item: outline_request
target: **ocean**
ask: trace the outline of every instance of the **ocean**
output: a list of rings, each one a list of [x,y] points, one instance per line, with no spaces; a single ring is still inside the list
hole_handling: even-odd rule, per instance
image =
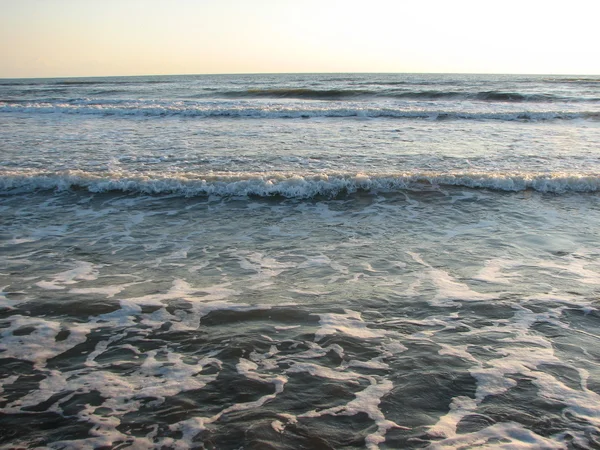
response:
[[[415,448],[600,449],[600,78],[596,76],[385,74],[302,74],[298,75],[212,75],[0,80],[0,448],[265,449]]]

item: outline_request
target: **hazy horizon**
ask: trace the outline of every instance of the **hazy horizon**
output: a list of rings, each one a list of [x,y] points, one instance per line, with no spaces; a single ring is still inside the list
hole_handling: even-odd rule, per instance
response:
[[[470,0],[459,0],[452,3],[437,1],[419,5],[387,0],[375,0],[368,5],[355,1],[298,2],[267,0],[244,2],[239,0],[198,2],[189,0],[166,2],[158,0],[89,1],[59,0],[51,1],[24,0],[0,4],[4,25],[0,31],[0,78],[41,78],[74,77],[294,73],[426,73],[600,75],[600,60],[596,59],[595,15],[581,13],[589,9],[589,2],[574,0],[567,9],[538,1],[489,3],[483,9],[480,3]]]
[[[209,73],[180,73],[158,74],[140,74],[118,75],[90,75],[74,76],[70,75],[37,77],[33,76],[29,77],[0,77],[0,80],[41,79],[70,79],[93,78],[112,78],[159,77],[214,76],[249,76],[272,75],[342,75],[346,74],[369,75],[455,75],[490,76],[552,76],[563,77],[576,76],[589,77],[600,76],[600,74],[568,73],[519,73],[465,72],[370,72],[366,71],[362,72],[314,72],[308,71],[306,72],[253,72]]]

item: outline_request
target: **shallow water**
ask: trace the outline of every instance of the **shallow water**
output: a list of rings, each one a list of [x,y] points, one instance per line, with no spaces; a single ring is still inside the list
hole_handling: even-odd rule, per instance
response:
[[[8,448],[415,448],[594,448],[600,446],[599,258],[598,124],[591,118],[544,120],[381,118],[217,118],[24,111],[5,106],[0,207],[0,444]],[[186,87],[166,76],[156,89],[130,78],[137,92],[172,101]],[[470,92],[493,91],[489,79],[458,79],[447,76],[435,80]],[[556,102],[521,102],[487,102],[482,108],[556,108]],[[274,98],[307,110],[332,100]],[[366,76],[350,75],[345,82],[319,79],[326,87],[363,82]],[[542,82],[539,77],[522,83],[524,95]],[[446,109],[460,109],[467,100],[451,97]],[[379,102],[378,94],[339,102]],[[569,107],[591,110],[598,104],[572,101]],[[29,102],[27,90],[53,83],[40,81],[18,92]],[[244,96],[256,109],[266,99]],[[391,79],[372,76],[373,87]]]

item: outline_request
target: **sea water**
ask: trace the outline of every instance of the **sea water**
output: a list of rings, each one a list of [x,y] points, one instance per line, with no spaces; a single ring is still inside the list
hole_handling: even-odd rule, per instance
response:
[[[589,76],[506,76],[391,74],[179,76],[0,80],[0,444],[5,448],[260,448],[293,449],[302,448],[600,448],[600,78]]]

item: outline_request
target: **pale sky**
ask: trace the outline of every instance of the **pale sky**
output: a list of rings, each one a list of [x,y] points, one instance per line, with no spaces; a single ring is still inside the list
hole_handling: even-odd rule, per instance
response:
[[[600,74],[599,0],[544,1],[532,0],[428,0],[46,0],[0,0],[0,77],[46,77],[171,74],[315,72],[423,72]]]

